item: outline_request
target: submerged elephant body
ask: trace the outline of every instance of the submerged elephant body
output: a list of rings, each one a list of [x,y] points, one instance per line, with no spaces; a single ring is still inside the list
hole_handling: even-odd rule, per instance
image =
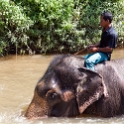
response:
[[[44,75],[39,81],[36,86],[34,93],[34,96],[32,101],[30,104],[25,116],[28,118],[37,118],[46,116],[65,117],[72,117],[77,116],[83,113],[96,115],[98,116],[107,117],[111,117],[124,114],[124,70],[123,72],[124,64],[124,59],[113,60],[109,61],[99,64],[95,67],[96,72],[90,70],[83,67],[84,65],[84,60],[80,57],[78,57],[70,55],[58,55],[60,56],[56,56],[50,64],[47,70]]]

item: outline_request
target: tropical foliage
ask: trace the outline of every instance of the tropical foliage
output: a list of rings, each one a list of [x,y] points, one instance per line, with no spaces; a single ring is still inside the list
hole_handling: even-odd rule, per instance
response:
[[[118,46],[123,46],[124,38],[124,4],[123,0],[108,0],[110,1],[104,0],[84,0],[86,1],[80,0],[1,0],[0,3],[0,55],[2,56],[14,53],[21,54],[49,53],[58,52],[75,52],[85,47],[90,44],[98,42],[100,40],[101,30],[99,23],[99,16],[104,10],[108,10],[112,12],[114,16],[113,25],[119,33]]]

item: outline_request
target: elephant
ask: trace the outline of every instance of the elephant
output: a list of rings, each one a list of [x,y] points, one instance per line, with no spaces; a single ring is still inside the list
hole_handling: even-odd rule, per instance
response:
[[[31,102],[28,107],[26,111],[25,116],[27,119],[34,119],[48,117],[76,117],[81,115],[84,114],[94,115],[100,117],[106,117],[104,118],[110,117],[121,116],[124,112],[124,70],[123,72],[124,64],[124,59],[117,59],[100,63],[95,66],[95,71],[90,70],[84,67],[84,59],[80,56],[76,56],[69,54],[63,54],[59,55],[56,55],[50,63],[46,71],[42,77],[41,77],[37,83],[34,91],[34,95]]]

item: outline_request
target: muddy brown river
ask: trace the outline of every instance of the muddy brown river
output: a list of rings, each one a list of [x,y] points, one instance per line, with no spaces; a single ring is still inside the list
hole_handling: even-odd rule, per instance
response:
[[[124,116],[122,116],[111,118],[103,118],[97,117],[87,116],[72,118],[54,118],[56,117],[42,119],[38,120],[29,120],[25,119],[24,114],[33,96],[34,89],[37,82],[44,73],[51,60],[55,55],[44,56],[42,55],[35,55],[33,56],[12,56],[4,57],[0,58],[0,124],[45,124],[50,123],[63,124],[67,123],[72,124],[117,124],[123,124],[124,122]],[[124,58],[124,49],[120,49],[118,50],[114,50],[112,57],[112,59],[123,58]]]

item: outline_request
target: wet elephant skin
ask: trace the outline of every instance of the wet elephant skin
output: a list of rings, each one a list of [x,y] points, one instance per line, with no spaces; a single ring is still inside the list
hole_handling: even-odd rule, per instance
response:
[[[51,62],[46,71],[35,87],[34,96],[29,106],[25,115],[26,117],[30,119],[34,118],[49,117],[53,116],[58,117],[74,117],[79,115],[83,113],[91,114],[103,117],[111,117],[124,114],[124,74],[123,67],[124,69],[124,59],[120,59],[108,61],[103,63],[101,63],[95,66],[95,72],[85,68],[84,65],[84,61],[81,57],[70,55],[57,55]]]

